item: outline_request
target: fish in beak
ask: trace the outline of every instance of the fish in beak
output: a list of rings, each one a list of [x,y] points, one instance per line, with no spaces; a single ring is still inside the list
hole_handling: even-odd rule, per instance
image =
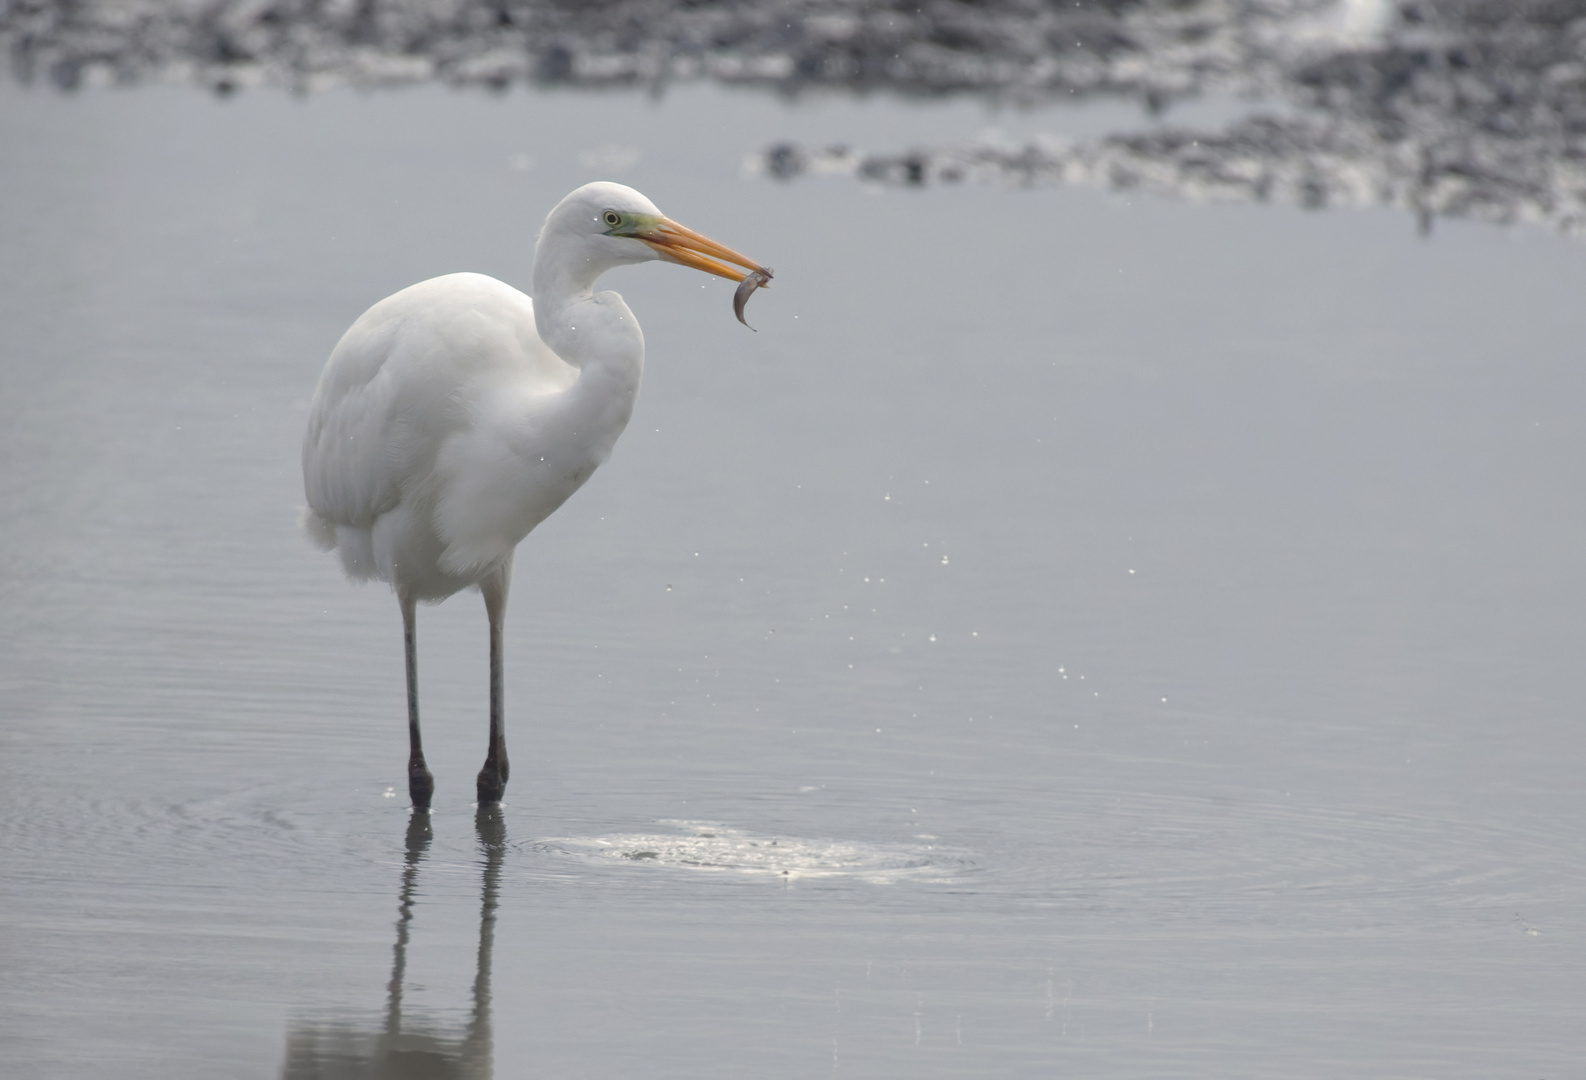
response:
[[[734,296],[734,310],[740,322],[748,326],[744,316],[744,307],[750,295],[758,288],[768,287],[773,274],[771,269],[668,218],[662,217],[636,232],[635,237],[650,246],[664,259],[741,283]],[[729,263],[746,269],[741,271]]]

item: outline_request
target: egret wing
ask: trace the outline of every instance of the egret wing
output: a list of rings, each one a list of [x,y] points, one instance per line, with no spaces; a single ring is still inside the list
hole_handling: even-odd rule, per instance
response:
[[[482,274],[454,274],[416,284],[374,305],[352,325],[333,351],[316,392],[305,437],[303,455],[305,489],[311,511],[327,525],[366,529],[405,500],[424,500],[442,445],[468,427],[479,399],[495,386],[553,392],[572,384],[577,374],[541,341],[534,327],[532,303],[527,295]]]

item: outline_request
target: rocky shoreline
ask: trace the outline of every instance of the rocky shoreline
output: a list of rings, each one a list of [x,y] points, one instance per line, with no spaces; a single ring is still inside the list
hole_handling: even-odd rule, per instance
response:
[[[759,158],[765,173],[783,179],[810,173],[851,175],[870,182],[900,185],[971,181],[1029,184],[1079,183],[1122,191],[1143,191],[1199,200],[1278,201],[1314,208],[1336,205],[1384,205],[1413,213],[1424,232],[1440,216],[1541,224],[1574,236],[1586,235],[1586,2],[1449,0],[1391,5],[1366,35],[1293,34],[1285,43],[1269,37],[1242,72],[1221,78],[1220,85],[1281,103],[1220,128],[1193,128],[1169,124],[1074,145],[1055,139],[867,151],[776,144]]]
[[[14,79],[61,88],[176,80],[194,82],[223,94],[267,84],[304,92],[339,84],[373,87],[429,82],[500,90],[514,86],[639,87],[660,93],[675,83],[706,80],[788,94],[885,92],[908,97],[967,95],[1026,105],[1103,96],[1133,98],[1159,114],[1182,99],[1218,92],[1280,105],[1218,129],[1193,129],[1168,123],[1075,146],[1052,140],[863,150],[777,144],[760,156],[765,172],[779,178],[834,172],[888,185],[948,182],[1081,183],[1204,199],[1279,200],[1310,206],[1377,204],[1404,208],[1426,225],[1441,215],[1542,223],[1575,235],[1586,230],[1586,0],[932,0],[918,4],[854,0],[704,2],[527,0],[0,0],[0,47]]]
[[[1134,94],[1161,102],[1221,82],[1257,79],[1262,59],[1307,20],[1326,20],[1335,0],[930,0],[921,4],[872,0],[591,0],[75,0],[0,0],[0,36],[13,74],[62,87],[176,78],[194,80],[223,92],[261,83],[308,89],[335,83],[375,86],[429,81],[498,88],[514,85],[651,86],[701,79],[768,87],[794,94],[815,89],[931,95],[973,93],[1029,101],[1082,93]]]

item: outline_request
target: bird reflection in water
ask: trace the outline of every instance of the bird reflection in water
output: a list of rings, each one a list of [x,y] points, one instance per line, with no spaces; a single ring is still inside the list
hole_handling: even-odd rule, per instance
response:
[[[490,1080],[493,1076],[493,1042],[491,1024],[491,966],[494,926],[506,833],[500,804],[481,806],[476,815],[476,830],[484,858],[479,940],[470,1019],[460,1035],[432,1022],[405,1020],[403,1006],[407,951],[419,868],[433,838],[428,811],[415,809],[409,821],[392,966],[383,1029],[342,1022],[298,1023],[289,1032],[282,1080]]]

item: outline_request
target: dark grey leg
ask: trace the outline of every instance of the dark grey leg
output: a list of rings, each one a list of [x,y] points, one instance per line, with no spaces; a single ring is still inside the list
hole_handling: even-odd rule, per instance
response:
[[[480,582],[480,586],[485,602],[489,624],[490,676],[490,716],[487,758],[477,777],[477,799],[481,807],[500,802],[509,776],[509,766],[504,737],[503,627],[510,580],[510,563]]]
[[[410,756],[408,766],[408,784],[413,807],[418,810],[429,809],[434,788],[434,779],[427,767],[421,747],[416,666],[416,641],[415,637],[416,601],[404,591],[399,591],[398,596],[404,622],[404,641],[410,744]]]

